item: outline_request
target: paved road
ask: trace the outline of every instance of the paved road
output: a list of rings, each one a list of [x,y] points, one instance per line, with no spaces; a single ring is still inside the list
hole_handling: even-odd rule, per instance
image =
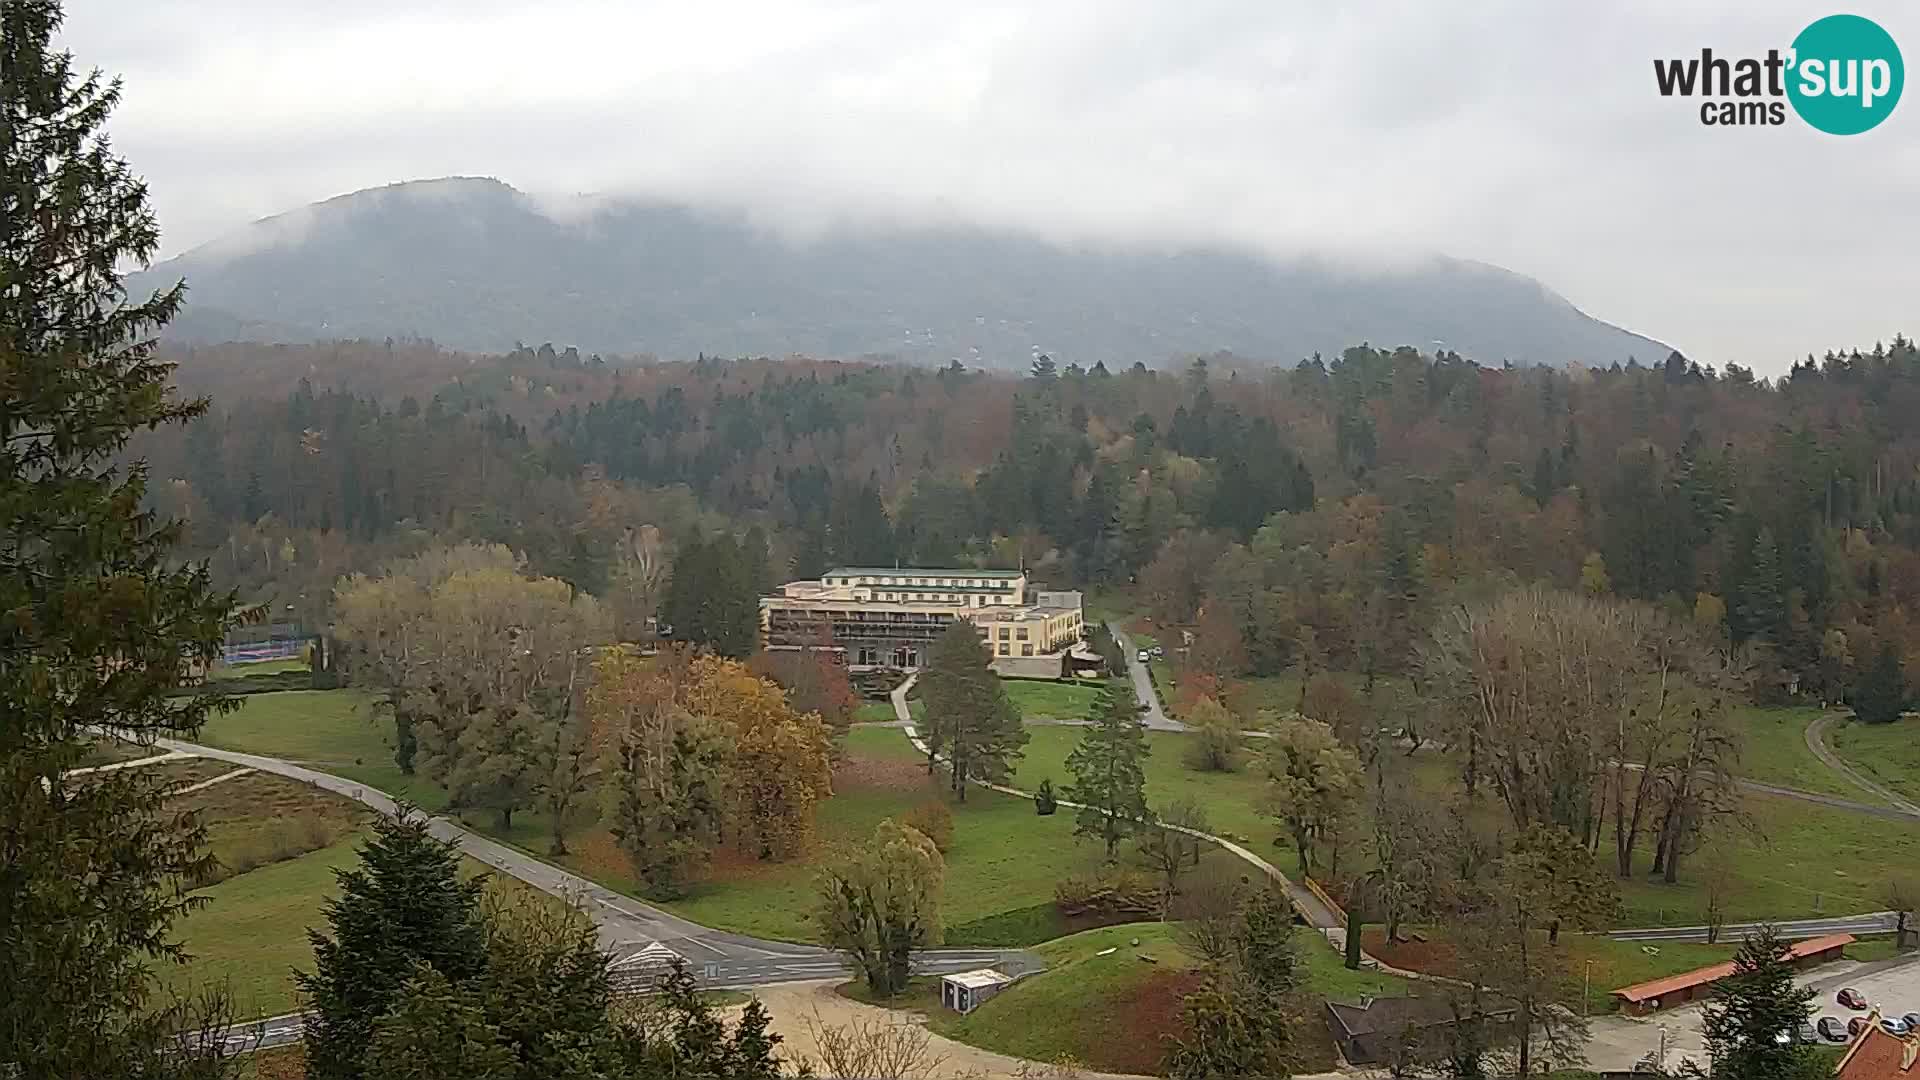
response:
[[[1809,749],[1822,763],[1863,789],[1887,801],[1900,816],[1920,819],[1920,806],[1864,776],[1832,752],[1824,738],[1826,730],[1839,718],[1838,714],[1829,713],[1816,718],[1805,730],[1805,742]]]
[[[611,890],[527,854],[470,831],[448,818],[430,818],[430,833],[454,844],[465,854],[501,872],[581,906],[597,925],[601,947],[613,955],[616,969],[645,947],[658,943],[686,962],[704,988],[733,988],[840,976],[847,969],[838,953],[816,946],[761,939],[708,928]],[[162,738],[156,743],[167,750],[218,760],[299,780],[358,801],[386,814],[397,813],[397,804],[386,795],[361,783],[277,759]],[[1021,950],[951,950],[929,950],[916,956],[915,969],[925,973],[945,973],[1001,964],[1035,965],[1038,959]],[[297,1038],[297,1017],[252,1022],[262,1030],[296,1025],[295,1034],[278,1033],[284,1042]]]
[[[1129,671],[1137,700],[1145,707],[1142,713],[1143,723],[1148,729],[1166,731],[1187,731],[1185,725],[1168,717],[1163,711],[1147,665],[1138,659],[1138,650],[1122,629],[1118,622],[1110,620],[1106,626],[1123,652]]]
[[[1829,918],[1782,921],[1769,924],[1755,923],[1728,924],[1721,927],[1719,937],[1723,942],[1739,942],[1762,925],[1771,925],[1785,938],[1797,940],[1842,933],[1861,934],[1891,933],[1897,925],[1895,912],[1884,911]],[[1661,941],[1706,942],[1708,930],[1703,926],[1614,930],[1609,933],[1610,938],[1625,941]]]

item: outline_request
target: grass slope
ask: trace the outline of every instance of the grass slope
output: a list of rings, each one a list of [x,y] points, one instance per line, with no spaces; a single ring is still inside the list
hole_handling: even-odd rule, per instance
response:
[[[174,932],[193,958],[188,966],[162,970],[163,981],[180,992],[224,980],[232,992],[235,1015],[242,1017],[277,1015],[295,1008],[292,968],[312,966],[312,952],[304,930],[323,923],[322,904],[336,892],[332,870],[353,864],[356,838],[350,837],[323,849],[289,861],[269,865],[201,891],[208,902],[175,923]]]
[[[1163,923],[1135,923],[1082,932],[1041,945],[1034,950],[1047,961],[1047,970],[1018,983],[964,1017],[938,1008],[937,990],[929,1010],[929,1026],[950,1038],[995,1051],[1046,1062],[1069,1057],[1095,1070],[1154,1073],[1164,1058],[1167,1038],[1178,1034],[1180,999],[1199,983],[1194,960],[1177,942],[1172,927]],[[1318,1012],[1319,1001],[1406,993],[1407,981],[1399,976],[1345,969],[1338,954],[1319,935],[1300,928],[1293,937],[1302,1002],[1295,1026],[1301,1068],[1330,1067],[1332,1050]]]
[[[1818,760],[1806,745],[1805,730],[1823,711],[1814,707],[1776,708],[1749,707],[1736,710],[1736,719],[1746,734],[1739,773],[1748,779],[1805,791],[1835,795],[1870,802],[1879,801]]]
[[[1910,715],[1889,724],[1867,724],[1852,720],[1832,725],[1827,732],[1828,742],[1835,754],[1866,776],[1911,801],[1920,802],[1920,717]],[[1850,784],[1847,793],[1856,798],[1866,799],[1871,797]]]
[[[1026,720],[1079,720],[1087,717],[1101,689],[1101,685],[1024,679],[1007,679],[1001,683],[1013,705]]]
[[[442,790],[418,777],[408,777],[394,764],[390,721],[376,709],[376,696],[358,690],[290,691],[247,696],[236,711],[209,719],[198,740],[208,746],[277,757],[306,764],[361,782],[392,795],[406,797],[428,811],[443,809],[447,798]]]

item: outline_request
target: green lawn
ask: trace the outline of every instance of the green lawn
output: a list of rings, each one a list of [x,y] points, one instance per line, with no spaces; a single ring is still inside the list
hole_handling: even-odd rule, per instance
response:
[[[1047,970],[1019,982],[965,1016],[942,1009],[930,1013],[929,1028],[960,1042],[1019,1057],[1051,1063],[1067,1055],[1088,1067],[1105,1071],[1154,1072],[1164,1054],[1159,1037],[1171,1016],[1143,1017],[1143,1008],[1175,1015],[1184,982],[1179,976],[1194,966],[1193,958],[1175,942],[1166,923],[1135,923],[1082,932],[1039,946],[1034,951],[1046,960]],[[1169,998],[1166,1009],[1153,1008],[1162,996]],[[1155,993],[1156,983],[1167,984],[1165,993]]]
[[[942,916],[953,937],[971,944],[1026,944],[1037,933],[1058,933],[1050,910],[1054,886],[1061,877],[1097,867],[1101,852],[1095,843],[1074,838],[1070,815],[1037,816],[1030,801],[974,789],[965,804],[951,803],[955,826],[953,842],[946,854],[946,882]],[[755,865],[696,886],[688,897],[662,905],[705,925],[783,940],[810,941],[818,938],[810,916],[816,898],[813,866],[803,862]],[[844,788],[820,805],[816,827],[822,845],[863,840],[883,817],[902,815],[920,803],[945,796],[942,780],[926,781],[922,773],[918,783]],[[874,729],[905,745],[897,733]],[[632,882],[608,882],[619,887]]]
[[[1005,679],[1002,684],[1014,706],[1029,721],[1042,719],[1075,720],[1086,718],[1101,689],[1100,685],[1052,681],[1021,679]]]
[[[310,669],[306,660],[297,657],[284,659],[233,664],[217,663],[208,670],[207,677],[212,680],[239,678],[251,675],[276,674],[286,672],[303,672]]]
[[[295,1008],[292,968],[312,966],[312,952],[304,930],[323,923],[322,904],[336,892],[332,869],[353,864],[356,836],[301,857],[257,869],[202,891],[209,902],[176,922],[174,932],[194,959],[185,968],[162,968],[162,978],[172,987],[184,991],[194,986],[227,980],[236,1015],[242,1017],[277,1015]]]
[[[1911,801],[1920,802],[1920,718],[1910,715],[1889,724],[1866,724],[1852,719],[1834,724],[1827,730],[1827,740],[1836,755],[1870,778]],[[1861,790],[1850,785],[1850,793],[1860,798],[1871,798]]]
[[[1873,796],[1819,761],[1806,746],[1805,729],[1824,711],[1814,707],[1776,708],[1748,707],[1737,710],[1736,717],[1746,734],[1739,773],[1749,779],[1805,791],[1837,795],[1863,801],[1878,802]]]
[[[1093,1069],[1130,1072],[1155,1072],[1165,1052],[1164,1036],[1177,1033],[1180,998],[1195,984],[1195,959],[1181,947],[1168,923],[1135,923],[1082,932],[1041,945],[1033,950],[1046,960],[1047,970],[1019,982],[966,1016],[935,1008],[929,1011],[931,1029],[961,1042],[1025,1058],[1050,1062],[1067,1055]],[[1408,981],[1396,975],[1345,970],[1339,956],[1320,935],[1299,928],[1293,937],[1302,995],[1311,1002],[1405,993]],[[1308,1009],[1302,1018],[1303,1050],[1325,1039],[1317,1009]]]
[[[855,708],[853,719],[855,723],[880,723],[895,722],[897,718],[891,701],[864,701]],[[917,702],[909,702],[910,714],[916,714],[920,707]]]
[[[393,762],[391,721],[375,709],[375,695],[355,690],[289,691],[247,696],[236,711],[210,719],[197,740],[210,746],[277,757],[309,765],[411,800],[426,810],[443,808],[447,797],[439,788],[417,777],[407,777]]]
[[[183,944],[192,958],[186,966],[162,968],[160,977],[169,987],[186,993],[195,987],[225,982],[231,992],[235,1015],[243,1019],[283,1014],[297,1008],[293,968],[312,969],[313,957],[306,930],[325,926],[324,904],[338,893],[333,870],[356,865],[356,848],[364,837],[357,831],[324,848],[287,861],[267,865],[199,891],[208,901],[174,923],[174,938]],[[514,893],[531,890],[514,879],[495,878],[495,887]],[[462,858],[467,876],[492,873],[482,863]]]
[[[1188,768],[1183,755],[1194,736],[1169,732],[1147,732],[1149,755],[1144,764],[1149,805],[1159,810],[1182,796],[1195,799],[1205,810],[1214,832],[1225,831],[1250,842],[1265,855],[1277,830],[1274,822],[1256,810],[1267,786],[1250,767],[1234,773],[1206,773]],[[1057,790],[1072,782],[1064,762],[1083,735],[1082,729],[1070,727],[1030,727],[1030,739],[1012,785],[1031,792],[1044,778],[1051,778]],[[1277,852],[1276,864],[1287,870],[1293,865],[1291,852]]]
[[[1731,921],[1840,915],[1880,909],[1898,826],[1888,821],[1783,797],[1750,795],[1742,803],[1753,828],[1722,841],[1732,845],[1734,881],[1725,916]],[[1645,878],[1651,855],[1643,851],[1636,865],[1637,878],[1622,883],[1623,925],[1685,925],[1705,922],[1705,904],[1700,882],[1703,858],[1698,852],[1682,862],[1679,884],[1669,885]]]

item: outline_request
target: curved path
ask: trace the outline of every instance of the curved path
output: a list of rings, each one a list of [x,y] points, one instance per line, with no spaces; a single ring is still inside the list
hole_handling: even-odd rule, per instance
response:
[[[1344,945],[1345,924],[1343,919],[1307,887],[1289,878],[1273,864],[1241,845],[1214,835],[1182,826],[1162,824],[1162,828],[1173,830],[1216,845],[1230,852],[1261,871],[1285,890],[1302,918],[1340,947]],[[905,722],[900,725],[903,733],[921,754],[931,753],[928,746],[911,721],[907,703],[907,694],[917,679],[917,674],[902,682],[891,694],[896,713]],[[1032,793],[1011,786],[975,779],[972,784],[1030,801],[1035,797]],[[1082,804],[1059,799],[1058,806],[1071,809],[1082,809]]]
[[[1899,812],[1902,816],[1920,818],[1920,806],[1866,777],[1832,752],[1825,742],[1825,732],[1840,715],[1833,713],[1826,713],[1811,722],[1805,732],[1805,741],[1808,748],[1821,762],[1862,789],[1884,800]]]
[[[615,969],[635,959],[642,949],[657,943],[685,960],[703,988],[720,989],[845,977],[849,971],[839,953],[821,947],[757,938],[709,928],[617,892],[472,831],[446,817],[430,817],[430,833],[495,870],[580,906],[595,922],[602,948],[614,956]],[[221,761],[298,780],[357,801],[385,814],[397,814],[398,804],[384,793],[355,781],[274,758],[160,738],[155,743],[166,751]],[[939,949],[917,954],[914,968],[921,973],[946,973],[1002,964],[1037,967],[1037,958],[1021,950],[973,949]],[[241,1024],[233,1040],[259,1046],[277,1045],[300,1038],[299,1016],[291,1015]],[[665,958],[655,950],[641,963],[660,964]]]

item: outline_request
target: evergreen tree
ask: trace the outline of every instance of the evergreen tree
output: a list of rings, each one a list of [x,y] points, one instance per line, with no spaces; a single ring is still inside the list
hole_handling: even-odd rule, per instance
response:
[[[1812,1017],[1814,990],[1798,987],[1788,945],[1771,926],[1764,926],[1743,941],[1734,959],[1734,973],[1714,984],[1712,1001],[1704,1007],[1702,1026],[1714,1076],[1750,1080],[1795,1080],[1812,1077],[1822,1072],[1812,1048],[1791,1038],[1783,1044],[1777,1037],[1783,1033],[1793,1035]]]
[[[1908,705],[1909,697],[1901,659],[1893,643],[1887,640],[1881,646],[1872,665],[1860,674],[1848,694],[1848,701],[1858,719],[1866,723],[1891,723],[1897,721]]]
[[[1739,586],[1730,622],[1736,642],[1756,638],[1776,645],[1780,644],[1787,619],[1787,602],[1779,550],[1772,532],[1762,528],[1755,537]]]
[[[733,659],[749,656],[758,645],[758,596],[750,581],[751,568],[740,547],[729,534],[721,534],[707,541],[696,535],[685,541],[677,552],[661,606],[660,616],[672,629],[674,638]]]
[[[463,878],[457,847],[431,837],[426,819],[403,805],[401,815],[375,821],[374,835],[359,847],[360,867],[334,872],[341,893],[323,908],[331,932],[308,930],[316,959],[313,972],[295,971],[295,982],[314,1008],[306,1027],[308,1075],[318,1080],[351,1080],[365,1075],[365,1055],[380,1017],[402,1000],[402,990],[424,965],[456,986],[481,973],[485,966],[485,927],[478,910],[485,880]]]
[[[177,311],[184,292],[177,286],[136,303],[128,299],[118,271],[148,261],[159,240],[144,184],[109,150],[101,128],[119,100],[119,83],[79,71],[51,43],[63,17],[57,0],[0,0],[0,519],[5,521],[0,551],[0,830],[0,1072],[25,1077],[187,1076],[217,1071],[218,1044],[183,1052],[176,1030],[190,1020],[180,1009],[154,1006],[160,964],[181,960],[171,922],[192,904],[186,884],[211,867],[192,817],[164,805],[167,783],[148,769],[68,778],[88,751],[92,729],[105,726],[135,738],[191,734],[225,701],[212,693],[173,697],[191,662],[216,658],[234,599],[214,593],[203,566],[179,567],[170,558],[182,528],[144,509],[147,467],[119,458],[134,431],[187,422],[205,411],[205,401],[181,401],[171,388],[172,365],[155,362],[153,336]]]
[[[964,803],[969,779],[1005,780],[1029,735],[990,665],[990,658],[972,621],[958,618],[936,639],[930,651],[928,668],[919,680],[927,712],[926,727],[930,770],[935,757],[945,757],[950,766],[953,790]]]
[[[1097,836],[1104,843],[1108,860],[1114,858],[1119,842],[1142,827],[1149,827],[1152,817],[1145,796],[1143,762],[1148,752],[1131,687],[1103,687],[1092,706],[1081,739],[1065,763],[1074,780],[1064,791],[1065,800],[1082,806],[1076,816],[1075,835]]]

